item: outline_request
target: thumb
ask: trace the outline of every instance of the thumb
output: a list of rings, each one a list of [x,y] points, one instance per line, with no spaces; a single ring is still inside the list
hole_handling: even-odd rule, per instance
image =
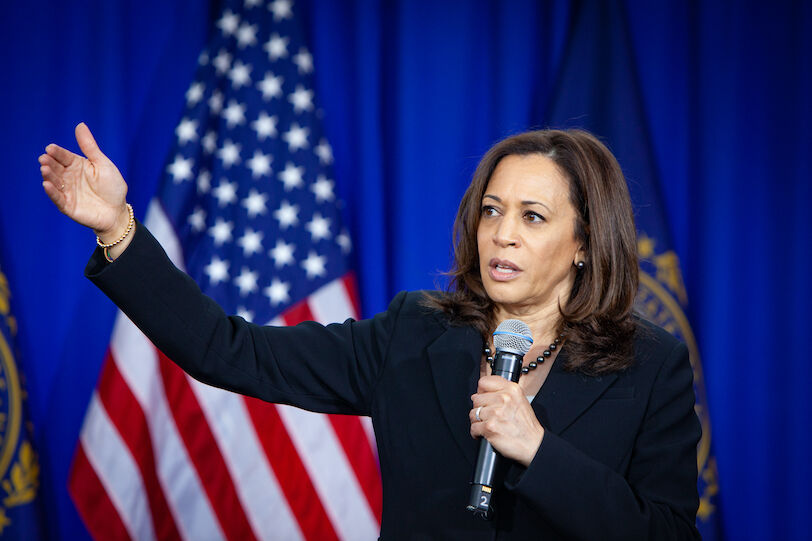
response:
[[[101,151],[90,130],[84,122],[77,124],[75,131],[75,136],[80,148],[86,157],[92,161],[98,161],[105,158],[105,156]]]

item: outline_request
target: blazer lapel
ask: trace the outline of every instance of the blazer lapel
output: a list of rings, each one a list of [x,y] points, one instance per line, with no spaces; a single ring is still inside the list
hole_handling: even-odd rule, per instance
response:
[[[562,349],[541,389],[537,400],[533,402],[534,410],[544,426],[559,435],[567,428],[585,411],[590,407],[617,378],[617,374],[611,374],[595,377],[585,375],[578,372],[565,371],[563,367],[567,360],[566,349]]]
[[[471,408],[470,396],[476,392],[482,352],[482,340],[476,330],[470,327],[461,327],[449,326],[427,349],[434,382],[439,400],[446,423],[466,458],[474,465],[479,443],[470,436],[470,424],[468,416]]]

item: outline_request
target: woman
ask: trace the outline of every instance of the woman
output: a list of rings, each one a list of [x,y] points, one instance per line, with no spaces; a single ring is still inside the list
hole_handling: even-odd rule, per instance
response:
[[[323,412],[372,416],[383,477],[382,539],[697,539],[696,445],[701,432],[693,408],[692,375],[686,347],[664,331],[631,315],[638,278],[634,226],[628,191],[617,161],[597,139],[581,131],[544,131],[521,134],[498,143],[484,156],[462,201],[456,223],[455,264],[451,289],[444,293],[400,293],[386,311],[369,320],[324,326],[310,322],[289,328],[260,327],[227,315],[175,267],[126,204],[126,184],[115,166],[102,154],[86,126],[80,123],[75,134],[86,159],[52,144],[40,158],[44,190],[64,214],[93,229],[107,248],[95,250],[85,273],[126,313],[165,354],[199,380],[266,400]],[[490,334],[504,319],[520,319],[530,327],[536,343],[525,356],[524,374],[517,384],[489,375]],[[504,457],[494,493],[495,519],[491,522],[480,521],[465,509],[480,436],[487,438]]]

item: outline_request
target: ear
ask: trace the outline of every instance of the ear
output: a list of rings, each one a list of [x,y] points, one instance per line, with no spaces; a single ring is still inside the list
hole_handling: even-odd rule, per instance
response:
[[[586,255],[587,257],[586,251],[583,246],[584,245],[580,245],[574,256],[573,261],[573,265],[577,265],[578,262],[586,262]]]

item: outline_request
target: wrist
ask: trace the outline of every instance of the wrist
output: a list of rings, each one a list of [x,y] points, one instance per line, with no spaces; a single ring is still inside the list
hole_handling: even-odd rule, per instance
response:
[[[114,243],[123,237],[130,227],[130,217],[131,207],[125,203],[119,209],[115,221],[111,227],[103,230],[93,230],[97,237],[99,245],[108,245]]]
[[[103,240],[101,236],[97,235],[97,245],[103,249],[105,259],[112,263],[126,248],[132,239],[131,233],[135,226],[135,222],[134,213],[131,205],[126,204],[125,210],[127,214],[126,221],[126,225],[121,233],[118,237],[108,236]],[[109,239],[109,243],[104,241]]]
[[[537,438],[534,438],[524,457],[519,461],[524,467],[528,467],[537,454],[544,436],[544,428],[540,426],[540,431]]]

